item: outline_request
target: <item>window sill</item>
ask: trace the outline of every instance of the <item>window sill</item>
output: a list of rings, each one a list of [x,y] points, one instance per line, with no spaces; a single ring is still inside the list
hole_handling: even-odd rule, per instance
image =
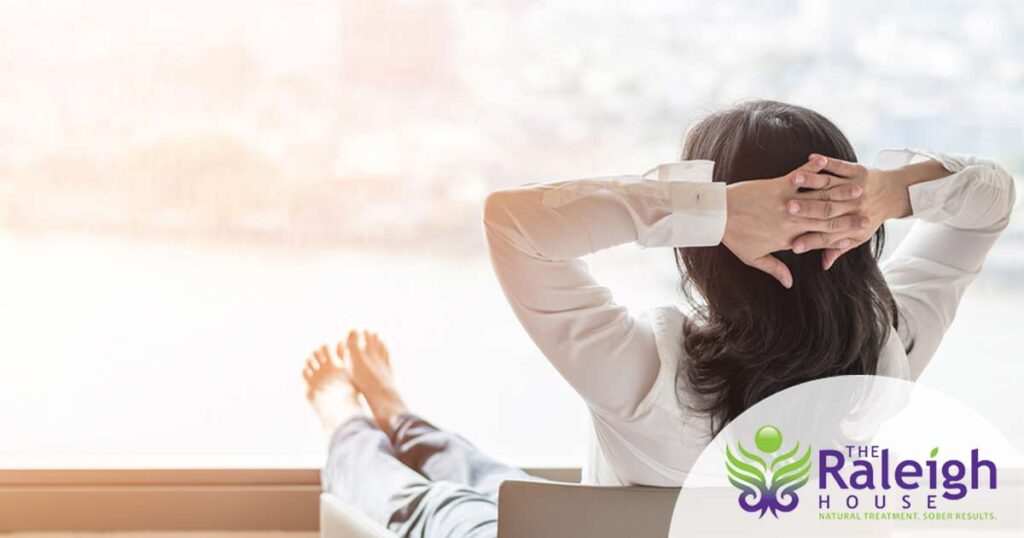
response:
[[[184,531],[199,530],[242,531],[265,530],[296,531],[317,531],[318,525],[319,468],[245,468],[77,469],[27,469],[0,470],[0,532],[31,531],[87,531],[98,532],[148,530]],[[579,481],[579,469],[564,467],[528,467],[530,473],[552,480]]]

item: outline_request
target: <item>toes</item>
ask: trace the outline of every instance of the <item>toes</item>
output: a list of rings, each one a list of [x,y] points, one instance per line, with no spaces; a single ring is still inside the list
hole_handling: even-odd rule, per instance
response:
[[[383,342],[376,333],[372,333],[371,336],[375,353],[386,363],[389,363],[389,354],[387,348]]]
[[[368,354],[372,356],[373,352],[371,346],[369,335],[370,334],[367,330],[363,330],[361,334],[361,348],[364,354]]]
[[[347,339],[347,347],[351,355],[354,360],[362,360],[363,356],[362,350],[359,346],[359,334],[354,330],[349,332]]]
[[[316,349],[313,353],[315,360],[318,364],[319,367],[323,367],[327,365],[330,359],[327,350],[327,346],[321,346],[320,348]]]

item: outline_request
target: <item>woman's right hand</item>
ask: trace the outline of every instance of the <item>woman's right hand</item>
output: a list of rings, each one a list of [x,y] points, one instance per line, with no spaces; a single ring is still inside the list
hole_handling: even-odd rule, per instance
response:
[[[848,237],[853,237],[863,232],[869,224],[863,216],[852,214],[845,214],[826,219],[814,218],[791,214],[787,208],[787,202],[796,197],[802,186],[829,185],[821,190],[831,201],[854,201],[862,195],[864,188],[856,183],[820,173],[829,162],[822,156],[813,156],[805,165],[784,176],[772,179],[743,181],[727,186],[727,220],[722,242],[741,261],[774,277],[786,288],[792,288],[793,278],[787,266],[771,253],[791,249],[795,239],[810,233],[827,233],[838,245]]]

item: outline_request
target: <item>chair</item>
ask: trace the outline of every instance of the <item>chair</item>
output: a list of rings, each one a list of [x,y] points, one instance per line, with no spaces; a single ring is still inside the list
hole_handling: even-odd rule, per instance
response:
[[[591,486],[567,483],[545,482],[507,481],[501,485],[499,492],[498,538],[549,538],[562,537],[617,538],[621,537],[642,538],[652,537],[663,538],[667,536],[679,488]]]
[[[395,538],[395,535],[391,533],[384,527],[364,514],[335,497],[327,493],[321,493],[320,498],[320,538]]]
[[[561,538],[584,536],[591,538],[648,537],[664,538],[667,534],[678,492],[676,488],[590,486],[556,482],[506,481],[500,486],[499,499],[498,538]],[[394,538],[393,534],[363,514],[330,495],[321,494],[321,538]]]

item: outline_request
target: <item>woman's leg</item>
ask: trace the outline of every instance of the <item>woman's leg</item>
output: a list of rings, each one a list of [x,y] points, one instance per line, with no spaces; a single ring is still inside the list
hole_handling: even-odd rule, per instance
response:
[[[508,479],[531,479],[524,471],[498,462],[484,453],[460,436],[437,428],[409,412],[394,384],[387,348],[375,333],[363,332],[362,343],[356,331],[349,332],[346,346],[352,365],[354,383],[364,395],[379,426],[388,433],[397,458],[431,480],[441,480],[464,484],[495,498],[501,482]],[[345,352],[339,343],[339,353]]]
[[[494,498],[461,484],[444,481],[431,481],[403,464],[395,457],[388,437],[367,417],[355,417],[340,426],[332,436],[327,463],[323,470],[321,479],[325,491],[358,508],[399,536],[495,537],[497,530],[497,508]]]
[[[403,464],[397,459],[388,436],[368,417],[363,414],[346,367],[340,357],[331,357],[325,347],[317,351],[308,359],[304,373],[308,386],[307,396],[325,428],[333,432],[327,462],[321,476],[325,491],[361,510],[399,536],[495,537],[496,533],[497,505],[492,497],[461,484],[443,481],[431,481]]]
[[[409,412],[395,418],[389,436],[397,458],[407,466],[418,471],[431,480],[445,480],[465,484],[493,498],[497,497],[498,489],[504,480],[529,480],[534,479],[521,469],[509,466],[494,459],[457,434],[439,429],[423,419]]]

